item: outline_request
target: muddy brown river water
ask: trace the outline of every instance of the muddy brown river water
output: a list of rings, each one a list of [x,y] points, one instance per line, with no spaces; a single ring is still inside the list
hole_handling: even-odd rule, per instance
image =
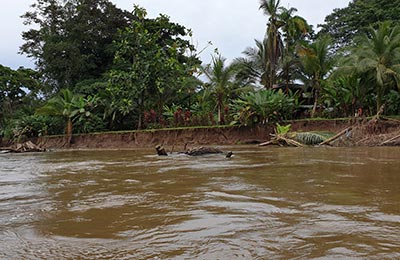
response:
[[[156,157],[153,150],[91,151],[64,151],[39,154],[0,154],[0,259],[400,259],[400,148],[259,148],[252,146],[226,147],[234,152],[234,157],[228,160],[219,154],[194,158],[176,154],[168,157]]]

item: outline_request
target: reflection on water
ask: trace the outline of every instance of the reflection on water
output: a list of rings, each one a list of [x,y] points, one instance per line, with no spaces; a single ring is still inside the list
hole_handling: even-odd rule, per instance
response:
[[[233,148],[235,156],[229,159],[216,155],[193,158],[177,154],[167,157],[156,157],[153,150],[93,151],[58,152],[41,154],[0,155],[0,259],[238,259],[400,259],[400,148],[312,148],[308,149],[262,148],[246,146]]]

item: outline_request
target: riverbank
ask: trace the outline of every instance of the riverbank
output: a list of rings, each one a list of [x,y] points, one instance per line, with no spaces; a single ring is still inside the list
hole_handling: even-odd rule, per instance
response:
[[[135,131],[113,132],[97,133],[74,135],[70,146],[65,147],[65,140],[63,136],[45,136],[31,141],[46,149],[118,149],[141,148],[152,148],[159,144],[163,144],[169,151],[177,151],[192,147],[203,145],[225,145],[248,144],[257,144],[270,140],[270,135],[274,133],[275,125],[264,125],[255,127],[243,126],[231,126],[187,128],[166,129]],[[368,120],[354,119],[338,119],[334,120],[300,120],[286,123],[291,125],[291,131],[298,132],[308,132],[313,131],[338,133],[342,130],[351,126],[353,130],[335,142],[334,146],[368,146],[391,145],[400,145],[400,138],[396,138],[400,133],[400,120]],[[2,144],[3,147],[8,144]]]
[[[152,148],[158,144],[162,144],[169,150],[181,150],[185,147],[192,147],[202,145],[224,145],[247,144],[257,144],[269,140],[270,134],[274,133],[274,125],[266,125],[253,127],[245,126],[207,127],[167,129],[138,131],[116,132],[98,133],[78,135],[74,135],[69,149],[109,149]],[[292,126],[292,131],[327,131],[336,132],[352,124],[351,120],[345,119],[343,120],[305,120],[289,122]],[[61,136],[46,136],[39,139],[35,142],[48,149],[57,149],[64,148],[64,138]]]

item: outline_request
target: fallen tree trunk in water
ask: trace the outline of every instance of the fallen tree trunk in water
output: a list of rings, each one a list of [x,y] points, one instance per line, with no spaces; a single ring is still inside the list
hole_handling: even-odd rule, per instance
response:
[[[155,148],[157,152],[158,155],[161,156],[166,156],[168,155],[166,151],[165,152],[165,148],[161,145],[157,145]]]
[[[222,154],[224,153],[221,149],[213,147],[197,147],[181,153],[184,154],[191,156],[198,156],[210,154]],[[156,148],[157,154],[160,156],[166,156],[168,155],[163,146],[159,145],[157,145]],[[226,158],[229,158],[234,154],[230,151],[225,154]]]
[[[196,156],[208,154],[214,154],[223,153],[223,151],[217,148],[211,147],[197,147],[199,148],[194,148],[184,153],[191,156]]]

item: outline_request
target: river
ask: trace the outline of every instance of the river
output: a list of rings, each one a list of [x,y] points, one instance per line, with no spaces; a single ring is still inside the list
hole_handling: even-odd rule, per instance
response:
[[[385,147],[375,148],[260,148],[252,146],[224,147],[234,151],[234,156],[228,159],[221,155],[193,157],[177,154],[159,158],[152,149],[86,151],[61,151],[37,154],[0,154],[0,259],[338,259],[400,259],[400,148]]]

